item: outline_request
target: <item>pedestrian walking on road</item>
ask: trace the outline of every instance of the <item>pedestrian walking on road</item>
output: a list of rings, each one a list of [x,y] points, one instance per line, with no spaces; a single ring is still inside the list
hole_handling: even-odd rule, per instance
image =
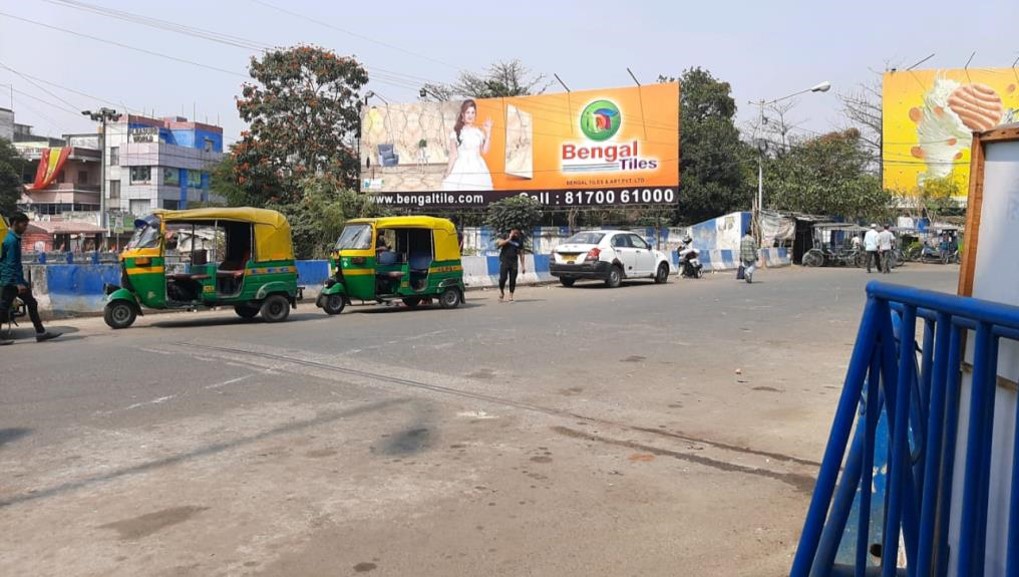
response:
[[[514,228],[506,235],[495,242],[500,249],[499,302],[504,301],[506,284],[509,283],[509,301],[513,303],[518,272],[526,272],[525,265],[523,235],[519,229]]]
[[[881,259],[882,272],[886,274],[890,273],[892,262],[894,242],[895,238],[888,225],[885,225],[883,230],[878,237],[879,251]]]
[[[10,222],[11,227],[0,246],[0,327],[10,322],[10,313],[16,297],[20,297],[27,309],[36,331],[36,341],[41,342],[58,337],[60,333],[46,331],[41,321],[38,310],[38,303],[32,294],[30,284],[26,281],[23,270],[21,241],[30,221],[25,214],[19,212],[12,216]],[[0,344],[10,344],[11,338],[0,338]]]
[[[864,247],[867,253],[867,272],[872,273],[872,263],[876,264],[878,272],[882,272],[882,266],[880,256],[878,252],[879,244],[879,233],[877,230],[877,224],[871,224],[870,228],[864,236]]]
[[[756,268],[756,264],[758,259],[758,245],[756,240],[752,235],[749,227],[741,240],[740,247],[740,256],[744,269],[744,276],[745,280],[748,284],[752,283],[753,274]]]

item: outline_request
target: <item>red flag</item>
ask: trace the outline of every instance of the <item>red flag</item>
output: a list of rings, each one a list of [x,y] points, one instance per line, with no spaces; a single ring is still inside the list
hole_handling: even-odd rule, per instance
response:
[[[57,149],[43,149],[41,155],[32,189],[43,189],[49,186],[57,177],[64,165],[71,151],[71,147],[64,147]]]

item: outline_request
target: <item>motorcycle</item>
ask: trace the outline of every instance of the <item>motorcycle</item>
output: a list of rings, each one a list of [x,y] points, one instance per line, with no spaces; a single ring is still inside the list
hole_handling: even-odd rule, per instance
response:
[[[680,249],[678,253],[679,259],[680,275],[684,278],[701,278],[703,274],[703,266],[699,259],[699,251],[691,247]]]

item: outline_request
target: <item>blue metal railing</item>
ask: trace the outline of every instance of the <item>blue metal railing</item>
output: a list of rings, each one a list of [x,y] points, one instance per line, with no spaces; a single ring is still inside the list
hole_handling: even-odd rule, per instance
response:
[[[871,281],[866,288],[868,297],[827,445],[791,571],[791,577],[825,577],[830,575],[944,577],[952,566],[958,576],[981,577],[986,574],[988,509],[990,498],[993,430],[997,387],[998,350],[1001,339],[1019,341],[1019,307]],[[1007,522],[1006,577],[1019,577],[1019,406],[1017,402]],[[961,379],[965,341],[968,331],[973,331],[973,368],[969,411],[963,424],[967,433],[962,488],[953,487],[960,414]],[[887,463],[887,484],[883,494],[873,492],[872,484],[881,470],[877,463]],[[949,520],[957,518],[961,532],[949,555]],[[883,510],[883,519],[875,530],[871,518],[875,506]],[[922,347],[917,350],[916,320],[923,319]],[[905,563],[900,564],[900,539],[904,545]],[[854,511],[856,527],[846,527]]]

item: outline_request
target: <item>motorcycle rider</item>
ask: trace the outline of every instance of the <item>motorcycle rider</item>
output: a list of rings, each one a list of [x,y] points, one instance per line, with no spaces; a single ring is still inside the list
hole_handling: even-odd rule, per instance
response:
[[[702,265],[699,260],[699,251],[692,246],[692,238],[688,235],[682,239],[682,244],[677,251],[679,259],[679,264],[682,276],[689,278],[698,278],[701,274]]]

